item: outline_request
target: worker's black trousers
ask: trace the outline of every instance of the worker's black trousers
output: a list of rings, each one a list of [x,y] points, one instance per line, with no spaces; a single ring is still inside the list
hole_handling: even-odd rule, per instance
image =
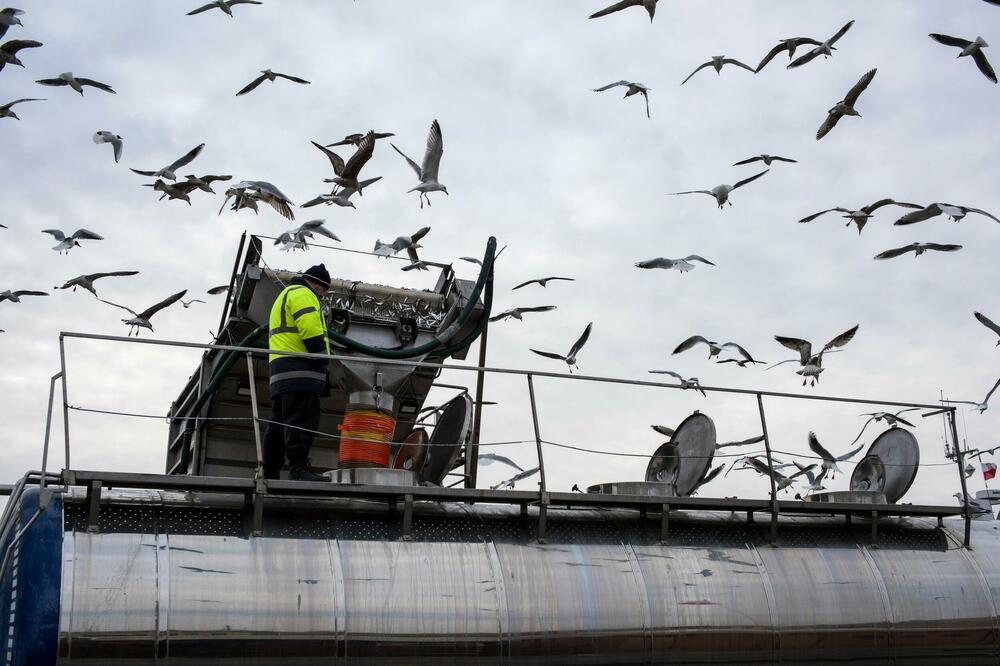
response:
[[[272,416],[263,440],[263,461],[265,478],[278,479],[286,456],[290,466],[306,465],[310,448],[319,424],[320,414],[320,397],[318,393],[307,391],[283,393],[272,397]]]

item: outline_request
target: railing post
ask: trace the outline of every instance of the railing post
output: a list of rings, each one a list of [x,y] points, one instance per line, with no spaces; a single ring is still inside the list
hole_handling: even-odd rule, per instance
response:
[[[44,489],[46,485],[47,462],[49,447],[55,384],[63,375],[60,371],[51,377],[45,429],[43,448],[41,468],[40,488]]]
[[[772,503],[772,512],[770,532],[770,543],[775,543],[777,539],[777,529],[779,509],[776,484],[774,477],[774,470],[769,439],[761,393],[756,393],[767,462],[771,489]]]
[[[948,418],[960,480],[964,504],[964,516],[965,520],[964,533],[964,545],[969,550],[971,542],[971,509],[964,470],[965,452],[961,450],[957,429],[955,416],[956,408],[952,407],[948,412]]]
[[[473,429],[472,434],[472,455],[467,447],[465,468],[466,478],[465,483],[467,487],[475,488],[477,484],[478,461],[483,402],[484,381],[485,375],[484,369],[486,362],[487,344],[489,327],[488,322],[480,335],[478,365],[480,369],[477,373],[475,396]]]
[[[60,334],[59,341],[60,363],[60,374],[62,378],[62,390],[64,433],[65,461],[65,469],[71,469],[70,454],[69,416],[68,401],[68,394],[64,336]]]
[[[526,374],[528,384],[530,403],[532,414],[540,477],[540,494],[544,495],[547,489],[546,482],[546,478],[542,445],[539,428],[537,411],[532,374]]]
[[[252,352],[247,351],[246,354],[247,361],[251,402],[257,462],[257,467],[256,474],[257,478],[263,478],[263,457],[258,408],[253,360]]]

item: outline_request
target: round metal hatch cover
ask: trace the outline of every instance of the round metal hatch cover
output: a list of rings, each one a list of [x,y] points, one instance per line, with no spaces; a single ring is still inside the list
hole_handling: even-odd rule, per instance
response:
[[[394,447],[391,468],[408,470],[419,472],[422,468],[426,458],[428,439],[427,431],[423,428],[415,428],[407,436],[401,445]]]
[[[886,468],[880,457],[876,455],[869,455],[861,460],[856,466],[851,476],[850,483],[850,491],[871,492],[884,492],[886,481]]]
[[[680,461],[676,444],[670,442],[666,442],[657,448],[647,465],[645,476],[645,482],[652,483],[660,483],[673,486],[679,472]]]
[[[896,503],[904,496],[912,484],[918,471],[920,455],[918,441],[908,430],[897,427],[888,429],[876,438],[866,453],[866,457],[874,455],[880,458],[885,468],[885,483],[884,492],[889,503]]]
[[[676,491],[678,496],[689,496],[711,466],[717,441],[716,429],[713,421],[706,415],[696,412],[684,420],[676,429],[671,439],[671,443],[676,445],[679,459],[679,467],[676,484]]]
[[[429,439],[425,461],[420,472],[421,479],[438,485],[442,483],[447,473],[453,469],[455,461],[471,433],[473,411],[471,397],[464,393],[449,402],[438,418],[433,431]]]

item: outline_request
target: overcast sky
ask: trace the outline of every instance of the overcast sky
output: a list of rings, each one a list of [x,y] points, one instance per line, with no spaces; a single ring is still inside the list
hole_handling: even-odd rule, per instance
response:
[[[1,103],[21,97],[48,98],[15,107],[22,120],[0,119],[4,189],[0,204],[0,289],[45,289],[89,271],[139,270],[139,276],[99,281],[101,296],[139,310],[182,288],[210,303],[168,309],[154,318],[155,338],[208,342],[223,303],[204,289],[227,281],[241,232],[274,236],[292,226],[268,207],[216,215],[223,197],[194,193],[192,203],[159,200],[128,167],[158,169],[204,141],[206,148],[186,172],[271,181],[299,204],[324,191],[330,165],[309,140],[327,143],[365,129],[396,132],[393,142],[419,162],[431,120],[441,121],[445,149],[439,176],[451,195],[431,194],[433,207],[419,209],[413,171],[382,141],[364,174],[384,177],[350,208],[296,210],[299,222],[323,215],[346,247],[369,250],[374,243],[430,225],[422,253],[436,261],[481,254],[489,235],[508,247],[497,264],[496,308],[553,304],[558,310],[490,327],[489,365],[559,371],[566,366],[531,354],[528,347],[564,353],[590,320],[595,329],[578,362],[583,373],[648,380],[647,369],[672,369],[711,385],[932,402],[940,396],[980,400],[998,377],[1000,353],[993,334],[973,320],[974,309],[1000,320],[997,250],[1000,224],[973,214],[958,225],[941,218],[906,227],[891,226],[902,209],[881,209],[860,235],[833,214],[803,226],[796,220],[831,206],[858,208],[883,197],[965,204],[1000,214],[996,164],[1000,90],[956,51],[926,37],[932,31],[1000,43],[1000,9],[979,0],[661,1],[653,24],[639,8],[588,21],[603,1],[282,1],[186,16],[199,1],[21,0],[26,13],[4,39],[38,39],[45,46],[19,53],[27,69],[7,66],[0,74]],[[55,291],[48,297],[0,304],[5,360],[0,386],[1,483],[39,466],[49,377],[58,370],[59,331],[124,335],[121,312],[83,292]],[[662,442],[648,424],[676,425],[696,408],[714,418],[721,440],[748,438],[760,431],[754,398],[539,379],[537,385],[542,436],[555,442],[645,456]],[[196,365],[197,353],[72,340],[67,345],[71,405],[163,415]],[[168,427],[162,421],[72,415],[73,467],[162,472]],[[672,357],[669,351],[691,334],[738,342],[768,363],[792,357],[772,335],[803,337],[820,345],[856,323],[861,329],[843,353],[827,356],[820,386],[802,388],[793,363],[768,371],[708,363],[703,348]],[[807,454],[806,435],[812,428],[829,449],[843,453],[863,423],[861,407],[765,399],[774,448]],[[336,277],[431,289],[436,275],[399,272],[399,263],[314,248],[306,255],[268,251],[268,264],[297,271],[322,260]],[[726,54],[755,66],[780,37],[827,38],[851,19],[857,20],[831,57],[788,71],[782,54],[757,76],[741,69],[703,70],[681,88],[683,78],[711,55]],[[546,449],[549,489],[642,477],[647,460]],[[534,439],[523,378],[489,377],[483,440]],[[906,501],[952,503],[958,475],[943,457],[942,420],[915,418],[924,466]],[[734,161],[765,152],[796,158],[735,193],[723,211],[704,195],[669,197],[665,193],[731,183],[757,172],[760,164],[733,168]],[[857,104],[863,118],[846,118],[820,143],[813,138],[829,107],[873,66],[879,73]],[[963,411],[958,427],[973,448],[997,445],[995,412]],[[736,472],[704,489],[703,495],[765,496],[767,481],[749,472]],[[875,253],[915,241],[960,243],[961,252],[873,262]],[[717,264],[686,274],[635,269],[637,260],[700,254]],[[42,229],[84,227],[106,236],[59,257]],[[68,71],[113,85],[118,94],[43,87],[33,81]],[[266,82],[247,96],[234,95],[264,67],[309,79],[311,86]],[[650,85],[651,120],[639,98],[622,99],[623,90],[590,91],[622,78]],[[122,163],[90,138],[99,129],[125,137]],[[509,291],[517,282],[546,275],[570,275],[578,281]],[[525,467],[534,465],[534,445],[503,448]],[[483,472],[484,485],[506,476],[493,465]],[[846,489],[851,465],[829,488]],[[460,275],[473,278],[475,266],[458,261]]]

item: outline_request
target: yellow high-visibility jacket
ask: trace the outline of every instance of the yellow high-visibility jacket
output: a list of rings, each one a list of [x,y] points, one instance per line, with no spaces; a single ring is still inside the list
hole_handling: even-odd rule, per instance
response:
[[[308,286],[296,280],[279,294],[272,307],[269,320],[269,348],[270,390],[272,395],[293,391],[323,392],[326,387],[326,360],[286,356],[280,353],[284,351],[297,352],[330,353],[326,323],[318,297]]]

